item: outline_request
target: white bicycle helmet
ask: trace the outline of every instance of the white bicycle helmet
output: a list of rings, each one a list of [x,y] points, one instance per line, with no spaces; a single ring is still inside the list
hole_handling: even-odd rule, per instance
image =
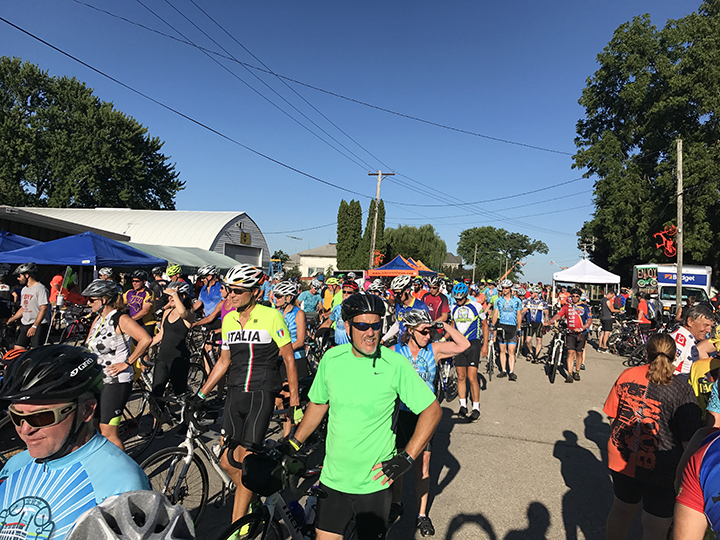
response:
[[[293,283],[289,281],[283,281],[273,286],[273,294],[276,296],[283,296],[281,297],[290,296],[294,297],[297,296],[297,286]]]
[[[98,275],[101,276],[112,276],[113,274],[113,269],[109,267],[103,267],[98,271]]]
[[[403,314],[403,325],[406,327],[414,327],[424,323],[427,324],[432,324],[432,320],[428,312],[424,310],[418,309],[411,309]]]
[[[163,494],[155,491],[146,490],[129,492],[110,497],[81,516],[66,537],[67,540],[195,540],[195,530],[189,514],[182,505],[172,505]]]
[[[322,287],[322,283],[317,279],[312,279],[310,283],[310,286],[315,288],[317,289],[321,289]]]
[[[357,276],[356,275],[354,272],[349,272],[346,277],[349,279],[354,280],[355,280]]]
[[[513,286],[513,282],[508,279],[504,279],[499,283],[499,287],[502,289],[503,288],[512,288]]]
[[[250,289],[257,287],[262,281],[263,277],[263,273],[262,269],[248,264],[240,264],[231,268],[227,273],[223,281],[224,285],[231,287],[240,287]]]
[[[368,288],[367,290],[371,292],[379,292],[384,293],[385,291],[385,287],[381,279],[375,279]]]
[[[391,287],[390,287],[392,291],[403,291],[409,287],[413,278],[409,275],[399,275],[394,278],[391,283]]]
[[[434,276],[429,278],[429,282],[428,283],[430,287],[440,286],[441,282],[441,278],[437,276]]]
[[[274,274],[272,279],[274,280],[275,279],[282,281],[284,280],[284,272],[280,271]]]
[[[203,278],[212,275],[217,275],[217,269],[215,265],[206,265],[198,269],[197,273],[197,277],[199,278]]]

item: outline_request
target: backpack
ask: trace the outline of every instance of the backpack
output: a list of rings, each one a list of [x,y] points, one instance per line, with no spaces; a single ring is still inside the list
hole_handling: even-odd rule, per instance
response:
[[[648,309],[648,316],[647,314],[649,320],[653,321],[657,320],[657,314],[656,307],[653,301],[648,299],[647,303]]]

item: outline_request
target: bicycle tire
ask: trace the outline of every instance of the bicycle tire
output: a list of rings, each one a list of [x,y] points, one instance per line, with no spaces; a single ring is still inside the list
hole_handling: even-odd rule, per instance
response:
[[[87,337],[85,333],[78,323],[73,323],[64,329],[61,335],[60,339],[60,343],[74,346],[78,346],[83,345],[86,337]]]
[[[122,419],[118,427],[118,435],[124,445],[126,453],[135,460],[146,451],[154,439],[159,428],[160,422],[155,422],[150,400],[146,391],[135,390],[131,394],[123,409]]]
[[[193,394],[197,394],[207,380],[207,374],[203,365],[197,362],[191,362],[189,368],[187,382],[188,380],[188,388]]]
[[[496,354],[495,348],[495,344],[496,343],[492,342],[488,351],[488,357],[487,361],[486,370],[488,376],[488,380],[491,382],[495,366]]]
[[[183,476],[184,459],[188,456],[186,449],[174,447],[162,449],[145,460],[140,466],[148,477],[152,489],[164,494],[172,504],[182,504],[189,513],[194,524],[197,525],[204,513],[208,498],[209,484],[208,474],[206,466],[197,454],[193,454],[189,465]]]
[[[551,384],[554,384],[559,366],[562,359],[563,348],[559,345],[554,347],[552,361],[550,368],[549,379]]]
[[[217,538],[217,540],[229,540],[230,538],[242,540],[260,539],[263,540],[281,540],[285,538],[278,522],[274,520],[267,521],[264,517],[261,512],[255,512],[239,519],[232,523],[229,528],[222,532]],[[249,525],[248,534],[233,536],[244,527]]]
[[[643,343],[634,349],[633,352],[629,355],[628,359],[623,362],[623,364],[629,367],[641,366],[647,363],[646,350],[646,345]]]
[[[457,372],[454,364],[447,366],[445,385],[445,389],[444,393],[446,402],[451,402],[458,397]]]

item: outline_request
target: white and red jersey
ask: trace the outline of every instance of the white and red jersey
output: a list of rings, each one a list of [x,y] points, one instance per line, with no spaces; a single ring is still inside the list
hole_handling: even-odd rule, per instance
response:
[[[582,330],[587,320],[592,318],[589,306],[584,303],[578,303],[574,304],[569,302],[564,305],[555,318],[560,318],[565,317],[567,322],[568,329],[573,330]]]
[[[699,353],[696,346],[697,340],[684,326],[682,326],[670,335],[675,341],[677,350],[676,359],[673,363],[675,367],[675,374],[689,374],[693,362],[699,359]]]

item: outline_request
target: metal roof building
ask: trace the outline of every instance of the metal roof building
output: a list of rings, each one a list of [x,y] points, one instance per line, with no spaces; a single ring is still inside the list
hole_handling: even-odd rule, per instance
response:
[[[269,266],[270,255],[265,238],[256,223],[244,212],[181,211],[167,210],[140,210],[116,208],[78,209],[50,208],[33,208],[22,208],[23,211],[76,224],[82,227],[107,231],[127,237],[135,243],[171,246],[200,248],[226,255],[240,262],[261,266],[265,268]]]

